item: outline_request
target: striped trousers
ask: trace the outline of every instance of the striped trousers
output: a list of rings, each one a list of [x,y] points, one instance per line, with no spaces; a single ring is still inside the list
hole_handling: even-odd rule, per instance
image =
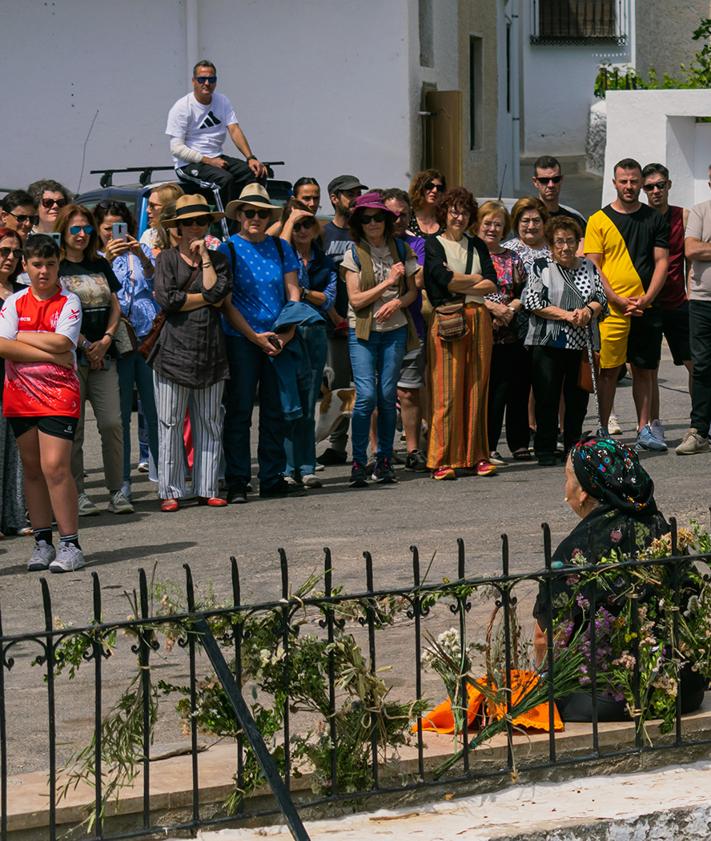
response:
[[[218,495],[219,472],[222,455],[222,435],[223,417],[221,409],[224,380],[204,388],[190,388],[165,378],[154,371],[154,378],[159,442],[158,465],[159,495],[162,499],[186,497],[183,427],[186,410],[189,409],[194,453],[193,470],[193,492],[200,497],[214,497]]]
[[[481,460],[488,460],[489,456],[487,425],[489,380],[493,341],[492,321],[488,311],[483,304],[466,304],[465,317],[469,330],[466,336],[454,341],[443,341],[438,335],[438,317],[435,311],[429,333],[428,354],[429,381],[431,405],[431,418],[427,456],[427,466],[431,469],[446,466],[457,468],[472,468]]]

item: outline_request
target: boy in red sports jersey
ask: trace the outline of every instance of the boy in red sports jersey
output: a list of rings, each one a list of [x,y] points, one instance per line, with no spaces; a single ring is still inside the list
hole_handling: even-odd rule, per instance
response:
[[[31,286],[10,296],[0,311],[0,355],[7,360],[3,398],[3,413],[13,427],[24,470],[26,499],[36,544],[27,567],[30,571],[48,569],[52,572],[71,572],[84,566],[85,562],[78,540],[77,492],[70,466],[72,444],[80,412],[80,394],[74,353],[81,325],[81,305],[77,296],[61,289],[58,279],[59,248],[50,236],[40,234],[28,237],[24,249],[23,267],[30,279]],[[55,551],[52,540],[52,511],[56,520],[60,537],[59,548]]]

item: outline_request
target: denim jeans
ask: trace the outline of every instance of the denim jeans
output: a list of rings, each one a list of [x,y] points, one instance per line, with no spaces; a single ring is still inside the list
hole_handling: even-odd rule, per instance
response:
[[[124,432],[123,443],[123,482],[130,481],[131,467],[131,441],[130,426],[134,384],[137,389],[147,429],[149,450],[155,465],[158,458],[158,425],[152,371],[140,353],[135,351],[117,360],[117,367],[119,383],[121,414]]]
[[[282,410],[277,373],[267,354],[247,339],[226,335],[225,339],[230,371],[230,379],[226,381],[224,401],[226,409],[223,438],[226,467],[225,478],[228,488],[249,482],[251,478],[250,430],[254,402],[259,389],[259,430],[258,447],[259,479],[261,488],[266,489],[279,481],[285,470],[285,452],[284,447],[285,423]]]
[[[303,476],[313,474],[316,466],[315,441],[315,408],[320,392],[327,352],[326,324],[303,325],[299,329],[308,353],[312,377],[308,397],[308,402],[304,416],[288,425],[285,439],[286,461],[286,474],[292,476],[296,474]]]
[[[379,333],[373,329],[367,341],[357,339],[353,329],[349,330],[349,348],[356,393],[356,398],[352,418],[352,439],[353,461],[366,465],[371,417],[374,409],[378,408],[377,429],[377,458],[391,458],[396,424],[396,408],[397,384],[407,341],[407,326]]]

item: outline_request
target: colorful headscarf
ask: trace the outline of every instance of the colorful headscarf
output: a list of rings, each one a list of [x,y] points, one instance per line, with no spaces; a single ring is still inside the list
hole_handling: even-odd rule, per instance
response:
[[[630,448],[607,437],[601,438],[591,436],[577,443],[571,451],[571,458],[576,477],[585,491],[601,502],[626,513],[650,513],[656,509],[654,498],[654,484],[648,473],[641,465],[635,451]]]

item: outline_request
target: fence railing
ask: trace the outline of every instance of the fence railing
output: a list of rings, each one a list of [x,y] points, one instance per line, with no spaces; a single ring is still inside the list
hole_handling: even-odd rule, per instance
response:
[[[364,551],[364,589],[347,595],[333,582],[338,569],[329,550],[324,550],[323,571],[294,588],[285,551],[279,550],[281,589],[279,600],[244,603],[241,568],[232,557],[228,599],[198,592],[187,564],[184,587],[165,585],[139,570],[137,591],[128,594],[133,615],[119,621],[104,620],[99,574],[92,572],[93,601],[87,625],[63,628],[56,620],[48,581],[41,579],[44,625],[38,632],[12,634],[0,624],[0,840],[8,841],[18,787],[11,785],[31,741],[41,738],[47,752],[34,770],[47,771],[47,825],[34,838],[58,838],[58,808],[77,785],[91,792],[82,838],[119,839],[233,823],[260,815],[279,815],[280,804],[247,797],[264,791],[261,769],[231,705],[230,680],[255,721],[284,785],[299,809],[465,781],[519,774],[531,768],[591,762],[664,747],[709,743],[703,736],[685,731],[681,685],[690,658],[689,635],[703,633],[703,611],[711,618],[707,553],[681,554],[674,522],[665,553],[650,557],[633,552],[592,565],[583,558],[563,570],[552,565],[551,534],[543,524],[544,568],[512,573],[508,537],[502,535],[500,573],[472,578],[463,540],[458,540],[449,578],[431,581],[432,561],[422,565],[417,547],[411,547],[411,580],[399,587],[377,588],[374,558]],[[152,806],[156,744],[175,744],[182,725],[191,797],[187,815],[165,819]],[[234,746],[234,793],[221,807],[208,807],[201,795],[201,733]],[[588,746],[567,752],[558,732],[555,700],[572,691],[590,700]],[[621,680],[632,725],[630,738],[610,745],[600,738],[601,704],[607,703],[614,676]],[[429,757],[426,709],[449,695],[453,730],[449,757]],[[545,753],[530,751],[530,737],[519,734],[534,699],[544,706],[548,730]],[[111,823],[112,803],[128,785],[139,787],[141,807],[133,822]],[[539,654],[526,636],[536,595],[545,603]],[[648,728],[652,719],[664,717],[672,732],[651,743]],[[622,621],[626,622],[629,651],[608,651]],[[202,651],[205,647],[213,665],[217,653],[230,668],[216,677]],[[467,726],[473,696],[478,691],[484,700]],[[695,665],[700,675],[710,671],[708,655]],[[479,751],[494,744],[499,751]]]

